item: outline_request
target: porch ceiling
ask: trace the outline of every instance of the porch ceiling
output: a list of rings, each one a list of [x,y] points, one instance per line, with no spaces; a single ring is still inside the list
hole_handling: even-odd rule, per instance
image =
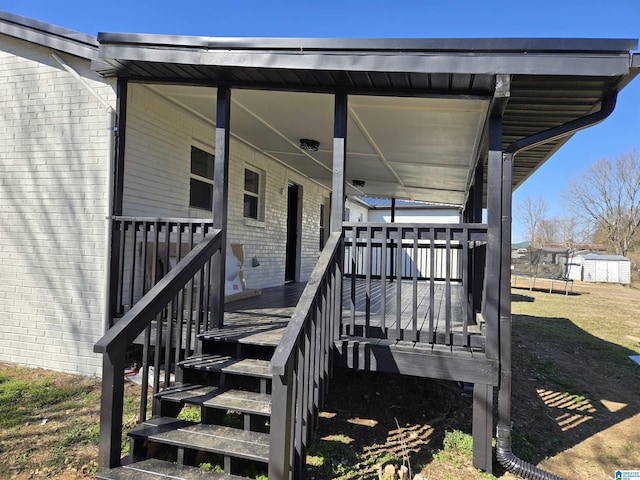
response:
[[[380,97],[355,95],[349,98],[347,178],[348,193],[419,200],[460,205],[464,203],[469,173],[473,168],[489,104],[489,99]],[[329,94],[238,89],[232,92],[231,134],[282,163],[321,184],[330,187],[332,179],[333,96]],[[171,85],[152,85],[154,91],[186,109],[215,123],[215,88]],[[303,138],[316,140],[321,143],[317,151],[301,150],[299,140]],[[365,186],[354,185],[354,180],[364,180]]]
[[[464,205],[476,163],[486,160],[486,119],[499,108],[503,107],[503,149],[518,140],[597,111],[604,96],[618,91],[638,73],[638,55],[628,51],[637,48],[637,40],[538,39],[226,39],[127,34],[99,34],[100,60],[94,63],[94,70],[106,76],[116,75],[147,83],[159,94],[215,123],[215,85],[232,86],[231,134],[323,185],[330,186],[333,131],[333,91],[349,92],[347,193]],[[516,155],[513,179],[514,189],[571,137],[567,136]],[[495,103],[496,79],[499,74],[511,80],[507,99]],[[302,137],[320,141],[318,152],[300,150],[299,141]],[[357,187],[352,180],[364,180],[364,187]]]

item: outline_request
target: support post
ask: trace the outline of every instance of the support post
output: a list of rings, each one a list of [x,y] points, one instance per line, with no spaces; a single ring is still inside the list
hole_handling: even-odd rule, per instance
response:
[[[121,456],[123,402],[124,388],[124,349],[117,346],[114,350],[106,352],[103,357],[100,417],[98,468],[104,470],[120,466]]]
[[[501,147],[502,133],[502,118],[491,118],[490,123],[490,131],[488,167],[487,234],[486,272],[485,279],[483,310],[486,322],[486,355],[488,359],[499,360],[499,323],[500,278],[502,255],[502,157]]]
[[[493,427],[493,387],[490,385],[475,383],[473,393],[473,416],[472,425],[473,447],[473,466],[488,473],[492,473],[492,449]]]
[[[126,78],[118,78],[117,87],[116,124],[113,173],[113,202],[111,216],[121,216],[123,211],[124,172],[125,154],[126,120],[128,82]],[[117,302],[118,294],[119,257],[120,247],[120,233],[112,227],[109,252],[110,258],[110,278],[106,279],[109,286],[109,296],[108,327],[111,328],[120,307]],[[113,223],[113,219],[107,220]]]
[[[474,195],[473,202],[473,209],[471,215],[471,223],[482,223],[482,212],[484,192],[484,165],[481,159],[476,166],[473,194]]]
[[[230,119],[231,92],[229,87],[218,87],[217,92],[215,157],[214,164],[213,219],[213,228],[222,230],[221,249],[213,256],[210,277],[212,284],[209,303],[210,313],[210,328],[222,328],[224,313],[225,271],[227,228],[228,194],[229,183],[228,179],[229,161]]]
[[[344,93],[335,93],[334,121],[333,160],[332,197],[330,227],[330,232],[341,232],[344,219],[346,154],[347,148],[346,142],[348,111],[348,96]]]
[[[504,190],[502,156],[502,118],[498,116],[490,119],[489,126],[489,149],[488,160],[487,241],[485,285],[483,292],[483,310],[486,322],[486,356],[488,360],[500,361],[500,322],[501,269],[503,260],[502,213]],[[491,473],[492,467],[492,452],[491,441],[493,430],[493,385],[475,385],[474,392],[473,423],[473,436],[474,440],[473,457],[473,466]],[[512,191],[509,185],[508,194]]]

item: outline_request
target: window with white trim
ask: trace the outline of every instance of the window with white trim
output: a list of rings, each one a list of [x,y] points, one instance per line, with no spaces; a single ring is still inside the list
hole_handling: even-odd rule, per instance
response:
[[[250,168],[245,168],[244,179],[243,217],[258,220],[262,220],[263,195],[261,182],[262,178],[262,173]]]
[[[212,211],[214,166],[214,155],[197,147],[191,146],[191,153],[190,193],[189,205],[192,207]]]

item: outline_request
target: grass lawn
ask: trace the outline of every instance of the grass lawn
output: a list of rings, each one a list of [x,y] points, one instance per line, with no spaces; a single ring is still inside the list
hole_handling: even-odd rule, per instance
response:
[[[612,478],[615,469],[640,469],[640,366],[629,360],[628,355],[640,355],[640,289],[615,285],[594,285],[577,282],[572,296],[519,289],[513,289],[513,448],[515,454],[565,478]],[[452,382],[338,371],[335,377],[308,461],[308,478],[377,478],[377,464],[406,462],[414,473],[421,472],[428,479],[460,479],[516,478],[496,467],[495,477],[473,470],[470,457],[471,397]],[[0,364],[0,478],[32,479],[45,478],[76,479],[92,477],[96,470],[99,405],[99,380]],[[127,427],[136,423],[138,388],[128,382],[124,421]]]

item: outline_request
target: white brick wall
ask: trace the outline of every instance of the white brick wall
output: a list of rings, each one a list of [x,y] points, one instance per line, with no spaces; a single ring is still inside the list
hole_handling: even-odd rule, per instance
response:
[[[94,342],[102,335],[104,276],[104,241],[108,162],[109,114],[95,98],[52,58],[51,50],[6,37],[0,38],[0,208],[0,361],[11,362],[91,375],[100,373],[101,358],[92,351]],[[90,71],[90,62],[60,54],[69,65],[84,76],[92,87],[111,104],[115,104],[114,88]]]
[[[301,256],[299,280],[306,281],[318,259],[320,203],[330,197],[327,190],[301,176],[242,142],[232,139],[230,148],[228,242],[244,244],[245,278],[248,288],[261,288],[284,284],[287,195],[282,193],[290,181],[301,186],[303,209],[302,217]],[[166,101],[147,87],[133,84],[129,86],[125,172],[124,214],[135,216],[174,216],[209,217],[211,212],[189,209],[189,181],[191,144],[208,147],[212,152],[215,136],[215,127]],[[264,182],[265,190],[264,221],[244,220],[242,210],[245,167],[261,170],[265,176]],[[256,268],[250,268],[250,259],[256,255],[261,265]],[[216,101],[213,89],[211,102]]]

